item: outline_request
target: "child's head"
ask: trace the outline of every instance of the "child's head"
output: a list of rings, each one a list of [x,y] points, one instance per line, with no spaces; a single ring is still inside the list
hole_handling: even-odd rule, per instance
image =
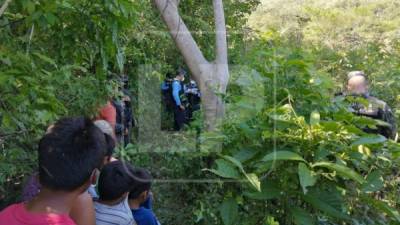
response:
[[[149,172],[146,170],[142,168],[138,168],[133,171],[134,180],[135,180],[133,188],[130,190],[129,197],[130,200],[136,200],[140,203],[143,203],[147,198],[148,197],[152,182],[152,178]]]
[[[127,195],[129,191],[132,187],[134,182],[133,175],[134,170],[132,166],[128,164],[121,161],[113,161],[104,166],[100,174],[98,185],[99,199],[102,201],[110,201],[123,200]]]
[[[45,188],[55,191],[62,191],[71,192],[75,191],[84,192],[90,184],[91,180],[95,179],[95,170],[101,166],[106,149],[106,144],[104,134],[88,119],[80,117],[74,118],[67,118],[59,120],[44,137],[40,140],[38,152],[39,164],[39,178],[41,185]]]
[[[104,157],[103,164],[104,165],[112,161],[112,156],[114,152],[114,150],[116,146],[116,140],[115,140],[113,128],[111,126],[107,121],[103,120],[98,120],[94,121],[94,124],[104,133],[107,146],[106,152]]]
[[[107,163],[111,162],[112,156],[113,155],[116,144],[115,140],[109,135],[107,134],[105,134],[105,138],[107,147],[104,159],[103,165],[107,164]]]

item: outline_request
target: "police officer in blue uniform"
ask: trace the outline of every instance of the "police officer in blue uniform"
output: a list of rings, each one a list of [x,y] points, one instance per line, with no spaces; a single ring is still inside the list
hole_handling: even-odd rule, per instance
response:
[[[182,69],[180,69],[175,77],[172,82],[172,97],[174,105],[173,107],[174,117],[174,129],[177,131],[181,130],[186,122],[186,109],[185,105],[186,103],[184,87],[183,82],[185,79],[186,72]]]

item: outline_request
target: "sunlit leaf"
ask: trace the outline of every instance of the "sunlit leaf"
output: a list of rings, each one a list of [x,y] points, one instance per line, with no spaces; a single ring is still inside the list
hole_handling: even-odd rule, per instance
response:
[[[317,179],[310,169],[309,171],[309,169],[308,166],[303,163],[299,163],[298,168],[298,174],[301,186],[305,195],[307,192],[307,187],[312,186],[315,184]]]
[[[375,144],[382,143],[386,141],[387,140],[384,136],[380,135],[367,135],[369,136],[364,136],[355,141],[350,145],[354,146],[358,145]]]
[[[305,161],[301,156],[296,153],[288,151],[275,151],[271,153],[262,158],[262,161]]]
[[[329,162],[319,162],[312,165],[313,168],[320,167],[326,168],[332,170],[336,172],[343,177],[344,177],[355,180],[356,181],[359,183],[364,183],[365,181],[363,177],[356,172],[350,168],[343,165],[338,164]]]

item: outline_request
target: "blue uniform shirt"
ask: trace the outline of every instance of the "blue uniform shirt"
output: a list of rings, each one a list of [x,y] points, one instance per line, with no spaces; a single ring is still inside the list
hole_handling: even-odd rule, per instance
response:
[[[175,80],[174,80],[172,84],[172,92],[173,98],[177,106],[180,106],[181,104],[180,93],[182,90],[182,86],[180,82],[181,81]]]

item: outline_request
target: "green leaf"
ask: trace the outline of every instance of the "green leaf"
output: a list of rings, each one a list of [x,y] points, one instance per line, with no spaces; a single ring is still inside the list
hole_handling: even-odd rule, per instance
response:
[[[225,225],[233,225],[236,220],[238,213],[238,207],[237,203],[234,198],[228,198],[230,199],[226,199],[221,205],[219,210],[221,215],[222,220],[224,224]]]
[[[290,209],[291,213],[293,216],[293,222],[297,225],[311,225],[315,224],[315,221],[313,217],[312,219],[311,213],[307,212],[303,209],[298,207],[295,207]]]
[[[247,179],[250,183],[256,190],[261,191],[261,182],[259,180],[258,176],[255,174],[245,174],[245,175]]]
[[[251,149],[243,149],[241,150],[234,155],[233,157],[243,163],[244,162],[248,161],[249,160],[255,156],[258,152],[258,151]]]
[[[27,0],[29,1],[24,1],[23,4],[24,8],[28,11],[29,14],[32,14],[35,10],[35,2],[33,1]]]
[[[268,216],[265,221],[265,225],[279,225],[279,222],[277,221],[276,220],[274,217],[270,216]]]
[[[317,111],[313,111],[310,116],[310,125],[314,126],[315,125],[319,124],[320,120],[320,113]]]
[[[57,68],[57,65],[54,60],[46,56],[36,52],[37,53],[33,53],[33,55],[37,56],[39,58],[45,62],[46,62],[52,65],[56,68]]]
[[[303,163],[300,163],[298,166],[298,172],[300,183],[302,187],[304,194],[308,193],[307,192],[307,187],[315,185],[317,179],[314,174],[313,175],[311,170],[309,170],[308,166]]]
[[[360,138],[351,144],[353,146],[361,145],[372,144],[376,144],[385,142],[387,140],[384,136],[380,135],[367,135],[369,136],[364,136]]]
[[[328,215],[332,217],[343,219],[350,219],[348,215],[345,214],[339,210],[335,206],[336,202],[333,202],[333,199],[328,198],[328,195],[323,196],[323,195],[312,192],[307,193],[309,194],[303,196],[303,199],[310,204],[315,208],[320,210],[324,212]]]
[[[391,217],[399,223],[400,223],[400,215],[399,211],[394,208],[391,207],[384,202],[379,200],[372,199],[372,198],[368,196],[363,198],[370,204],[373,205],[376,209],[380,210],[385,213]]]
[[[364,178],[356,172],[348,167],[334,163],[326,162],[320,162],[312,165],[312,167],[321,167],[329,169],[335,171],[340,175],[347,178],[352,179],[356,181],[361,184],[365,182]]]
[[[226,155],[225,155],[221,157],[229,161],[235,165],[243,174],[249,182],[256,190],[260,191],[260,182],[257,176],[258,175],[252,174],[247,174],[244,169],[242,164],[241,163],[241,162],[234,158]]]
[[[281,191],[279,187],[277,186],[277,182],[272,180],[264,180],[261,184],[261,191],[259,192],[244,192],[244,195],[252,199],[261,200],[266,200],[279,198]]]
[[[364,178],[359,174],[355,171],[346,166],[340,165],[336,163],[326,162],[320,162],[312,165],[312,167],[322,167],[335,171],[340,175],[343,177],[345,177],[356,181],[361,184],[365,182]]]
[[[384,185],[382,175],[379,171],[373,171],[368,175],[366,179],[366,183],[363,184],[361,190],[364,192],[375,192],[380,190]]]
[[[230,156],[224,155],[221,157],[230,162],[238,168],[239,168],[240,171],[245,174],[246,173],[241,162],[234,158]]]
[[[52,13],[47,13],[44,15],[47,21],[50,25],[53,25],[57,22],[58,18]]]
[[[340,129],[340,124],[338,122],[334,121],[324,121],[320,123],[322,127],[325,131],[331,131],[336,132],[340,130],[341,128]]]
[[[217,168],[216,170],[212,169],[205,169],[205,171],[209,171],[221,177],[226,178],[239,178],[240,176],[237,170],[232,164],[227,161],[222,159],[218,159],[217,161],[216,159]]]
[[[301,156],[296,153],[288,151],[275,151],[271,153],[270,153],[263,158],[262,161],[278,161],[282,160],[289,161],[305,161]]]

